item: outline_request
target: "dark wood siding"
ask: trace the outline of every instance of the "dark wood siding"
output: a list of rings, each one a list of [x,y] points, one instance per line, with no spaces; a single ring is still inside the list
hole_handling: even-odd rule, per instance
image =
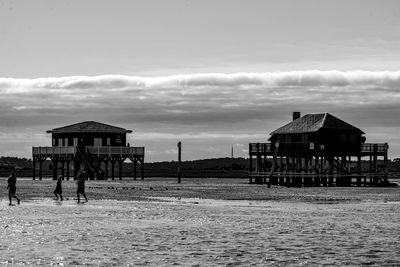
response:
[[[62,140],[62,146],[73,146],[74,142],[74,138],[77,138],[79,145],[84,146],[94,146],[94,138],[101,138],[101,142],[102,146],[107,146],[107,139],[110,138],[110,146],[126,146],[126,133],[55,133],[51,135],[54,142],[52,140],[52,146],[59,146]],[[67,140],[67,142],[64,141]]]

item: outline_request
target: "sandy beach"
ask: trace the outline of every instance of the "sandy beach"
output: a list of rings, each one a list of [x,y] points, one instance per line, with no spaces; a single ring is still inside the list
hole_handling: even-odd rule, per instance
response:
[[[186,198],[193,198],[223,200],[244,200],[275,201],[302,202],[325,203],[380,201],[400,201],[400,188],[361,187],[315,187],[291,188],[280,186],[273,186],[269,188],[265,185],[252,185],[248,184],[248,179],[242,178],[238,179],[234,178],[191,178],[183,179],[181,184],[178,184],[176,178],[149,178],[133,181],[132,178],[124,178],[123,180],[93,181],[87,181],[86,186],[87,196],[92,200],[108,199],[113,200],[131,200],[148,201],[150,197],[153,199],[159,197]],[[41,181],[37,180],[33,181],[29,178],[19,178],[17,184],[18,189],[17,193],[24,199],[41,198],[54,198],[53,192],[57,183],[48,178]],[[71,180],[63,182],[63,193],[65,197],[76,198],[76,181]],[[6,185],[7,186],[6,178],[3,178],[3,198],[7,197]]]
[[[393,266],[400,264],[399,239],[400,190],[396,188],[292,188],[249,185],[245,179],[188,179],[179,184],[173,179],[154,178],[143,181],[87,181],[86,188],[89,203],[76,204],[74,181],[65,181],[63,185],[65,201],[55,201],[52,193],[56,183],[50,180],[34,181],[27,179],[19,179],[17,193],[22,199],[21,205],[9,206],[4,183],[3,197],[0,202],[1,233],[0,264],[21,265],[46,265],[139,266],[290,266],[308,265],[329,266],[358,265]]]

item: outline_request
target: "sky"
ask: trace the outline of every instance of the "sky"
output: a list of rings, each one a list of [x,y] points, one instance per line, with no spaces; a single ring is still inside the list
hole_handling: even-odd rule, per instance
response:
[[[247,157],[248,142],[266,142],[270,132],[290,121],[294,110],[303,114],[328,112],[363,130],[366,134],[367,142],[389,143],[389,158],[400,157],[400,49],[400,1],[347,0],[343,1],[282,0],[270,1],[209,0],[83,1],[22,1],[0,0],[0,156],[14,156],[31,158],[31,146],[51,146],[50,137],[47,130],[83,121],[93,120],[133,130],[127,139],[131,146],[146,146],[146,161],[171,161],[177,158],[177,142],[182,141],[183,160],[190,160],[206,158],[229,157],[233,146],[235,157]]]

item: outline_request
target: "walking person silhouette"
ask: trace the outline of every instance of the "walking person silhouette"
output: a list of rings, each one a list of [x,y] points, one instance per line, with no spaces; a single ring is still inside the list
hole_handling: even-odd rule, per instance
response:
[[[86,173],[87,172],[83,171],[79,173],[77,177],[77,183],[76,181],[77,187],[77,195],[78,203],[80,203],[80,194],[82,194],[87,202],[88,202],[88,200],[85,194],[85,183]]]
[[[62,182],[63,176],[61,175],[60,174],[57,180],[57,184],[56,187],[54,191],[54,195],[56,196],[56,200],[58,200],[58,195],[60,196],[60,200],[63,201],[62,190]]]
[[[11,172],[11,173],[8,179],[8,184],[7,189],[9,190],[8,195],[9,193],[9,204],[11,207],[12,203],[12,198],[15,198],[17,201],[18,205],[20,204],[20,200],[16,195],[16,180],[17,180],[15,172]]]

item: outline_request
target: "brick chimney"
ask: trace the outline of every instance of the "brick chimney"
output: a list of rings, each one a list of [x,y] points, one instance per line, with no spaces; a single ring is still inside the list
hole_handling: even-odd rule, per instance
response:
[[[293,121],[301,117],[301,113],[299,112],[293,112]]]

